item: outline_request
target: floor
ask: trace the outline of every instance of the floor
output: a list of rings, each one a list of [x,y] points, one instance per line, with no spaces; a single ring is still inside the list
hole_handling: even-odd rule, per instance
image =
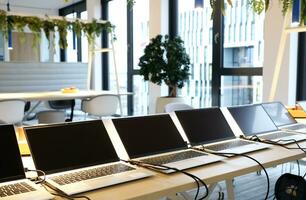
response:
[[[234,179],[234,184],[235,194],[236,200],[259,200],[264,199],[267,189],[267,180],[263,171],[260,176],[256,174],[258,173],[253,173],[238,177]],[[291,174],[298,174],[298,167],[297,163],[287,164],[277,166],[277,167],[267,169],[268,175],[269,175],[270,185],[269,199],[272,200],[274,199],[274,186],[276,181],[283,173],[290,172],[291,167]],[[221,187],[224,194],[224,199],[227,199],[227,194],[224,180],[223,182],[220,182]],[[218,200],[218,191],[217,187],[213,192],[210,199],[214,200]],[[300,173],[303,177],[306,172],[306,166],[301,164],[300,165]],[[196,191],[191,191],[190,194],[194,195]],[[203,190],[201,194],[203,194]]]

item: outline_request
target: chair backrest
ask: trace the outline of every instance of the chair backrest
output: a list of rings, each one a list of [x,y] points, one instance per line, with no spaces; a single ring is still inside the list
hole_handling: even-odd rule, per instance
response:
[[[165,106],[165,112],[170,113],[168,112],[173,112],[179,110],[186,110],[193,109],[193,107],[187,104],[183,103],[176,102],[174,103],[170,103],[166,105]]]
[[[22,122],[24,115],[25,101],[21,100],[7,100],[3,101],[0,101],[0,120],[6,123],[13,124],[17,124]]]
[[[74,107],[75,103],[75,100],[55,100],[51,101],[48,101],[48,104],[50,108],[55,109],[70,109],[73,104]]]
[[[106,95],[101,95],[88,99],[82,101],[82,106],[81,106],[83,111],[91,115],[100,116],[98,117],[107,116],[115,115],[118,108],[119,102],[119,97],[118,95],[104,94]]]
[[[38,123],[41,124],[58,123],[65,122],[65,113],[64,111],[52,110],[47,110],[45,111],[41,111],[37,113],[37,115]]]

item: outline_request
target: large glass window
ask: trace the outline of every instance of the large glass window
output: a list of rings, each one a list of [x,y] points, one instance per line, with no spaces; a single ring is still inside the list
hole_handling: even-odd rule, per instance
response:
[[[133,70],[130,71],[133,75],[133,114],[135,115],[148,114],[148,82],[144,82],[143,77],[136,74],[139,69],[138,62],[139,64],[139,58],[144,54],[144,49],[149,42],[149,0],[140,0],[142,1],[137,1],[133,8],[133,66]]]
[[[4,38],[2,32],[0,32],[0,61],[4,61]]]
[[[263,45],[264,40],[263,38],[264,16],[255,14],[251,10],[250,5],[243,0],[238,2],[237,0],[233,2],[233,6],[226,5],[226,14],[223,18],[223,31],[224,35],[223,52],[223,65],[220,70],[221,80],[220,105],[225,106],[247,104],[262,102],[262,76],[255,76],[258,75],[262,75],[260,69],[262,69],[263,63]],[[225,71],[230,68],[232,71]]]
[[[109,78],[110,82],[109,87],[110,90],[116,91],[117,87],[115,69],[115,64],[117,68],[119,84],[120,91],[127,91],[127,1],[109,1],[109,20],[115,27],[115,31],[116,39],[114,42],[114,51],[109,53]],[[122,95],[121,99],[123,108],[127,108],[127,97]],[[127,109],[123,109],[123,114],[126,115],[127,113]],[[115,52],[116,64],[114,61],[113,56]],[[111,42],[110,45],[111,47]]]
[[[211,9],[209,1],[204,1],[203,9],[195,8],[193,1],[179,0],[179,11],[178,15],[179,19],[178,21],[179,25],[179,35],[184,41],[186,50],[190,57],[191,65],[190,71],[191,75],[189,80],[186,85],[182,90],[182,96],[187,96],[191,101],[190,103],[195,107],[204,107],[211,106],[212,100],[211,87],[212,73],[211,75],[212,57],[212,38],[211,36],[212,32]]]
[[[191,102],[194,107],[205,107],[213,105],[217,105],[226,106],[253,103],[262,101],[262,80],[263,50],[263,23],[264,16],[254,14],[246,0],[239,0],[232,1],[234,6],[225,5],[225,15],[221,15],[221,2],[216,0],[218,8],[214,11],[217,13],[214,17],[214,26],[211,17],[212,10],[209,1],[203,1],[203,8],[194,8],[194,1],[179,0],[179,34],[185,42],[185,46],[191,60],[190,79],[182,90],[183,96],[187,96],[191,98]],[[222,45],[219,41],[223,41]],[[218,49],[221,49],[221,53]]]

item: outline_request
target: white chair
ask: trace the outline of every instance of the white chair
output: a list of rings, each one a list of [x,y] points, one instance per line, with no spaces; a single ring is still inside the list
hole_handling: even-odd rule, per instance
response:
[[[186,110],[193,109],[193,107],[187,104],[183,103],[175,102],[176,103],[172,103],[166,104],[164,109],[166,110],[164,111],[168,113],[173,112],[179,110]]]
[[[116,114],[119,104],[119,95],[105,94],[104,95],[100,95],[87,99],[82,100],[81,106],[81,110],[87,114],[95,116],[97,116],[100,118],[106,116],[111,116]]]
[[[5,101],[0,101],[0,121],[5,122],[3,123],[13,124],[17,125],[22,123],[24,115],[25,103],[25,101],[21,100],[3,100]]]

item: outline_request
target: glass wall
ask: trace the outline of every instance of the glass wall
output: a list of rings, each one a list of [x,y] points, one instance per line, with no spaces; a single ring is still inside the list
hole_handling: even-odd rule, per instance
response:
[[[118,70],[118,74],[119,84],[120,91],[127,91],[127,1],[111,1],[107,4],[109,4],[109,20],[115,27],[115,31],[116,39],[114,43],[114,49],[116,61],[116,65]],[[116,82],[115,69],[115,65],[112,51],[109,54],[109,70],[110,90],[116,91],[117,86]],[[124,114],[125,116],[127,113],[127,96],[122,96],[121,100],[122,102]],[[111,47],[111,42],[110,45]]]
[[[0,61],[4,61],[4,37],[1,31],[0,33]]]
[[[212,105],[212,88],[216,90],[220,90],[219,103],[222,106],[256,103],[262,101],[262,76],[251,76],[253,73],[252,69],[257,70],[256,68],[262,68],[263,62],[263,31],[264,15],[257,16],[253,13],[250,8],[247,0],[235,0],[232,7],[226,4],[225,14],[223,17],[223,24],[217,24],[218,27],[213,27],[213,22],[211,19],[212,10],[209,1],[203,1],[203,8],[194,8],[194,1],[179,0],[179,34],[185,42],[185,47],[191,59],[190,79],[182,91],[183,96],[188,96],[191,100],[191,104],[195,107],[207,107]],[[223,41],[222,47],[224,52],[213,55],[212,51],[213,45],[217,46],[219,41]],[[220,77],[221,82],[216,87],[212,87],[212,78],[217,76]],[[215,31],[213,36],[213,29],[219,30],[223,30],[223,35],[220,36],[219,32]],[[213,66],[213,63],[221,63],[221,66]],[[247,73],[241,70],[249,69]],[[222,62],[212,62],[218,60]],[[219,39],[223,36],[223,40]]]
[[[258,15],[253,13],[247,0],[237,1],[233,1],[233,6],[226,5],[226,14],[224,17],[224,26],[223,65],[224,68],[228,68],[237,69],[231,75],[223,76],[221,78],[221,106],[235,105],[257,103],[262,101],[262,83],[263,81],[261,76],[238,76],[240,68],[259,68],[263,68],[263,54],[264,40],[263,35],[264,19],[264,15]]]
[[[137,75],[137,70],[139,70],[138,62],[139,64],[139,59],[143,54],[144,49],[149,42],[149,0],[140,0],[142,1],[137,1],[133,8],[133,65],[133,93],[134,91],[133,100],[133,114],[135,115],[148,114],[148,82],[143,81],[143,76]]]
[[[191,75],[189,80],[186,85],[182,90],[182,96],[186,96],[190,99],[192,106],[197,107],[204,107],[211,106],[211,100],[212,96],[211,89],[211,85],[212,75],[211,71],[212,63],[212,27],[211,12],[212,10],[210,6],[209,1],[205,1],[202,9],[194,7],[194,1],[179,0],[179,35],[184,41],[186,50],[190,57],[191,62],[191,66],[190,71]]]

